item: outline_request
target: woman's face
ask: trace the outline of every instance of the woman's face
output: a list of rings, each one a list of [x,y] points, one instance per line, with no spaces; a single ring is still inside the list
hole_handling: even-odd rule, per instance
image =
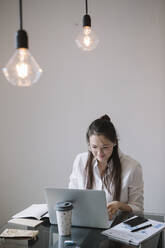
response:
[[[101,135],[91,135],[89,139],[89,146],[92,153],[95,159],[97,159],[97,161],[103,164],[107,163],[108,160],[112,154],[113,150],[113,147],[116,145],[113,143],[108,139],[105,136]]]

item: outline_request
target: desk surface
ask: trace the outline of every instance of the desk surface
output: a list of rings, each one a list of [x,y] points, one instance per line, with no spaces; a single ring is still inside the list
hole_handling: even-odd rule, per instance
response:
[[[40,230],[39,231],[38,239],[34,241],[32,240],[26,240],[0,239],[0,248],[32,248],[30,247],[37,248],[64,248],[64,240],[71,239],[77,241],[77,248],[79,247],[82,248],[130,248],[134,246],[132,246],[123,244],[119,242],[108,239],[108,238],[100,233],[104,230],[100,229],[86,228],[72,227],[72,235],[69,237],[60,237],[58,234],[57,225],[50,225],[48,221],[46,221],[35,228],[34,229]],[[164,232],[155,236],[151,239],[143,243],[141,247],[148,248],[164,248]],[[33,229],[33,228],[14,224],[8,223],[0,229],[1,233],[5,228]],[[148,218],[154,219],[160,221],[164,221],[164,215],[161,215],[145,213],[144,216]],[[131,215],[127,213],[121,213],[115,220],[114,225],[124,220]],[[69,246],[75,248],[76,246]]]

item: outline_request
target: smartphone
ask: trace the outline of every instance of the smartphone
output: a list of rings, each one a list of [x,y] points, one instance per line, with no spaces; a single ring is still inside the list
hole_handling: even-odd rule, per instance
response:
[[[139,225],[149,220],[143,217],[139,216],[137,217],[136,217],[130,220],[124,221],[124,223],[130,225],[132,227]]]

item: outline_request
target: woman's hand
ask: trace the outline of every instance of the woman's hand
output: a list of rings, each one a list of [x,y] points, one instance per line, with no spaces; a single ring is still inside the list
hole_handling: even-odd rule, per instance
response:
[[[109,215],[110,220],[112,219],[114,215],[119,209],[124,211],[128,211],[128,212],[132,211],[132,209],[128,204],[117,201],[113,201],[109,203],[108,203],[107,207]]]
[[[119,208],[120,210],[121,203],[118,201],[114,201],[110,202],[107,206],[107,207],[110,220],[112,219],[114,214],[116,213]]]

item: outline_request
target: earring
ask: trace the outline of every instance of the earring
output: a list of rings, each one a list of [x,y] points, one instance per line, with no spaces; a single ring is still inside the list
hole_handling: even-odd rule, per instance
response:
[[[89,144],[88,147],[88,151],[91,152],[91,148]]]

